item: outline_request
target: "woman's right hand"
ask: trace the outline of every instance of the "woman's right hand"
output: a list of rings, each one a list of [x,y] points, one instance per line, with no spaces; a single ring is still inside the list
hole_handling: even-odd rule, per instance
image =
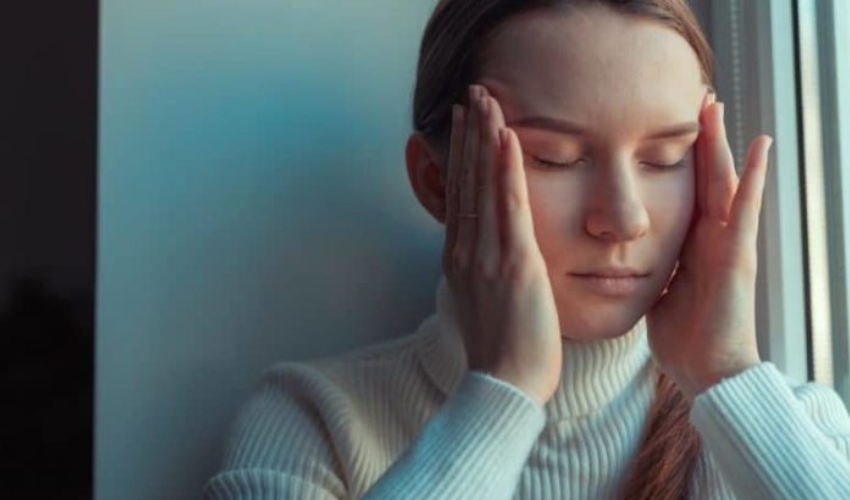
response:
[[[506,127],[501,107],[482,85],[472,85],[470,89],[470,107],[454,104],[447,182],[446,241],[443,256],[443,269],[452,293],[458,323],[466,350],[469,370],[486,372],[519,388],[543,405],[550,399],[560,380],[562,348],[558,315],[546,265],[535,237],[520,143],[514,131]],[[464,214],[479,214],[476,219]]]

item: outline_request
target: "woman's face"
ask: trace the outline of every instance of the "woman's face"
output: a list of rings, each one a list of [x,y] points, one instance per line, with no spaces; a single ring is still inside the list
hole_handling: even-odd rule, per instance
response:
[[[560,10],[539,11],[518,16],[500,27],[484,52],[482,76],[478,79],[501,104],[507,124],[517,132],[522,146],[536,237],[547,266],[560,318],[562,337],[581,340],[616,337],[628,331],[653,304],[670,278],[689,227],[695,203],[693,146],[697,138],[701,104],[707,90],[696,53],[682,36],[658,22],[617,13],[604,7],[584,7],[572,13]],[[585,273],[604,266],[628,266],[649,274],[634,293],[618,297],[600,294],[571,273]],[[569,166],[546,165],[541,160]]]

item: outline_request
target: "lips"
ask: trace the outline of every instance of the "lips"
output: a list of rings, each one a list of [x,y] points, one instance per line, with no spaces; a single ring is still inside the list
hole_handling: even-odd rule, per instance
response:
[[[624,298],[636,292],[642,284],[643,277],[631,275],[633,276],[608,277],[591,275],[578,275],[574,275],[583,286],[599,295],[616,298]]]
[[[642,272],[632,268],[608,268],[604,269],[600,269],[587,271],[586,272],[572,273],[577,276],[588,277],[611,278],[629,278],[644,277],[648,275],[648,273]]]

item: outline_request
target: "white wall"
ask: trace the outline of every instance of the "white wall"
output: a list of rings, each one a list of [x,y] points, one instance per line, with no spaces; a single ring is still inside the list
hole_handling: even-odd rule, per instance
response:
[[[441,228],[418,205],[408,183],[402,150],[410,129],[410,106],[419,38],[435,1],[256,0],[241,2],[218,0],[104,0],[101,4],[98,296],[97,321],[95,482],[97,499],[182,499],[199,497],[203,482],[215,471],[228,423],[262,369],[276,361],[336,353],[378,340],[410,333],[433,306],[433,290],[439,271]]]

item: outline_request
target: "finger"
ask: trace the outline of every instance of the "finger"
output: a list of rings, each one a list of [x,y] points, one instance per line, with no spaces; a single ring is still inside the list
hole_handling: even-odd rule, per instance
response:
[[[738,176],[735,170],[734,158],[728,140],[724,120],[724,103],[717,103],[712,106],[712,112],[709,116],[709,137],[708,156],[705,162],[707,190],[706,197],[702,201],[703,212],[707,217],[725,222],[729,221],[731,205],[738,187]]]
[[[750,145],[747,157],[746,169],[743,173],[742,178],[731,209],[731,218],[730,227],[733,237],[737,243],[737,248],[755,248],[757,240],[759,223],[759,216],[761,209],[768,162],[768,156],[773,140],[770,136],[762,135],[753,141]]]
[[[452,274],[452,256],[457,237],[458,225],[457,213],[459,206],[459,176],[462,171],[463,159],[463,154],[465,110],[462,105],[454,104],[452,110],[452,126],[450,142],[450,150],[447,168],[446,201],[446,239],[443,256],[443,272],[448,276]]]
[[[708,195],[707,182],[705,178],[706,165],[709,157],[708,152],[710,141],[709,127],[710,123],[709,115],[711,106],[715,101],[715,94],[709,93],[704,98],[701,109],[699,118],[700,126],[700,132],[695,147],[696,164],[695,169],[695,185],[696,198],[698,202],[697,210],[694,210],[694,218],[696,218],[703,212],[701,200],[707,199]]]
[[[480,113],[478,104],[480,91],[478,86],[472,85],[470,89],[470,102],[464,140],[463,161],[461,167],[459,191],[459,208],[460,214],[472,214],[476,212],[477,204],[477,176],[480,142]],[[457,240],[458,250],[471,253],[474,249],[478,223],[475,218],[465,217],[458,217],[458,231]]]
[[[483,109],[482,120],[481,157],[479,175],[478,213],[480,214],[478,230],[477,255],[486,269],[495,271],[500,262],[499,224],[496,208],[496,178],[498,167],[498,161],[501,154],[499,131],[506,124],[498,103],[494,98],[485,96],[482,100]]]
[[[504,230],[499,232],[504,255],[520,256],[528,254],[536,243],[532,216],[529,201],[528,190],[523,161],[523,156],[520,143],[516,134],[512,129],[506,127],[502,129],[501,143],[504,144],[504,152],[499,157],[502,163],[499,169],[502,173],[503,187],[497,191],[497,200],[500,219],[504,225]]]

